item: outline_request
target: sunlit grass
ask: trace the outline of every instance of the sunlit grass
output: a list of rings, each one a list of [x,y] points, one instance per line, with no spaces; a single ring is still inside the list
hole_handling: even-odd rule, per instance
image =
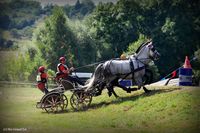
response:
[[[153,91],[149,94],[145,94],[143,90],[137,91],[130,94],[120,90],[121,89],[116,88],[116,92],[121,98],[117,100],[114,96],[108,97],[106,90],[103,95],[93,98],[91,106],[88,110],[80,112],[75,112],[69,104],[67,112],[56,114],[47,114],[44,110],[36,109],[35,105],[37,101],[39,101],[42,96],[41,92],[35,88],[31,87],[0,86],[0,120],[1,130],[4,128],[27,128],[28,132],[67,132],[81,132],[85,133],[90,132],[94,133],[107,132],[111,133],[118,132],[124,133],[127,132],[177,132],[197,132],[200,128],[200,106],[199,102],[200,88],[188,87],[184,88],[176,87],[148,87]],[[69,100],[72,93],[67,91],[66,94]]]

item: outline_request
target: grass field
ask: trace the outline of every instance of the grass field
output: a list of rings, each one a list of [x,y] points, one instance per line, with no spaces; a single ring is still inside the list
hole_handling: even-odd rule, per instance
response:
[[[87,111],[77,112],[73,111],[69,104],[67,112],[56,114],[47,114],[44,110],[36,109],[35,104],[42,97],[42,93],[34,87],[26,87],[4,86],[0,85],[0,132],[5,132],[9,131],[16,132],[26,132],[49,133],[58,133],[62,132],[69,133],[102,133],[100,132],[109,133],[125,133],[144,132],[160,133],[164,132],[169,133],[173,132],[178,133],[194,133],[200,131],[200,88],[196,87],[151,87],[152,92],[149,94],[144,94],[143,90],[137,91],[130,94],[118,89],[116,92],[122,97],[117,100],[114,96],[108,97],[106,91],[100,96],[93,99],[91,106]],[[72,96],[70,92],[65,93],[68,97]]]

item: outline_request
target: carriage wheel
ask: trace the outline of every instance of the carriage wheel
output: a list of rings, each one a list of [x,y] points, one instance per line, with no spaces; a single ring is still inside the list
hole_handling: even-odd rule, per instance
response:
[[[74,92],[71,97],[70,99],[70,103],[73,109],[78,110],[83,110],[87,109],[90,105],[92,100],[92,96],[87,93],[86,93],[83,91],[74,91]]]
[[[61,95],[62,99],[61,97],[62,101],[61,99],[62,103],[62,107],[63,105],[62,111],[67,109],[68,104],[68,100],[66,96],[63,94]]]
[[[63,94],[62,95],[58,94],[60,95],[56,94],[51,94],[53,95],[50,95],[44,100],[43,107],[47,113],[52,113],[50,112],[55,113],[61,111],[62,111],[67,107],[68,103],[67,97]]]

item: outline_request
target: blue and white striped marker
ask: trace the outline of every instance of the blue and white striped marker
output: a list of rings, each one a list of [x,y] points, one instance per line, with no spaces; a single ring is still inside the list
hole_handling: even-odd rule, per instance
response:
[[[192,68],[180,68],[179,71],[179,86],[191,86],[192,84]]]

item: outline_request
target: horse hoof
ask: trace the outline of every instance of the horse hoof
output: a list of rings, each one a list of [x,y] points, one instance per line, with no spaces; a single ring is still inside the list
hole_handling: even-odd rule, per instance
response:
[[[131,90],[128,90],[125,92],[130,93],[131,93]]]
[[[126,90],[127,93],[131,93],[131,88],[129,86]]]
[[[115,98],[119,101],[123,101],[123,98],[122,98],[118,96]]]
[[[150,90],[145,90],[145,93],[150,93],[152,91]]]

